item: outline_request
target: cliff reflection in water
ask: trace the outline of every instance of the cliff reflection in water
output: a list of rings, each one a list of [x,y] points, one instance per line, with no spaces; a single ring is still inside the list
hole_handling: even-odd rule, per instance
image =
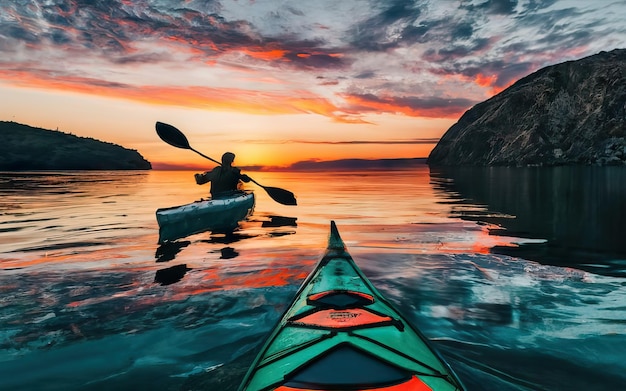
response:
[[[489,224],[489,234],[544,240],[521,244],[517,247],[495,246],[490,252],[520,257],[546,264],[574,267],[600,274],[626,277],[626,245],[624,223],[626,216],[626,167],[561,167],[539,168],[485,167],[430,168],[431,182],[436,191],[444,192],[453,206],[451,212],[453,216],[468,220]]]

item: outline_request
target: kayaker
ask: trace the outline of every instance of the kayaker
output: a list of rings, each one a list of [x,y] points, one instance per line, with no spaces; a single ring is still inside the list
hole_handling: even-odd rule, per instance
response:
[[[201,185],[211,181],[211,187],[210,192],[213,198],[230,193],[239,189],[240,181],[246,182],[250,182],[251,179],[246,175],[241,173],[239,168],[232,166],[232,164],[235,158],[235,154],[231,152],[227,152],[223,154],[221,160],[223,164],[201,174],[195,173],[196,184]]]

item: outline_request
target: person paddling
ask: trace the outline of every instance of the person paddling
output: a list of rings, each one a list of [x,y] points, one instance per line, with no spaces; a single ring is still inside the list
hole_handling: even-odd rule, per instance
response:
[[[232,166],[233,162],[235,158],[235,154],[231,152],[227,152],[223,154],[221,159],[222,165],[214,168],[210,171],[194,174],[197,185],[202,185],[211,182],[210,192],[212,197],[215,198],[234,192],[240,188],[240,181],[246,182],[250,182],[252,179],[245,174],[242,174],[239,168]]]

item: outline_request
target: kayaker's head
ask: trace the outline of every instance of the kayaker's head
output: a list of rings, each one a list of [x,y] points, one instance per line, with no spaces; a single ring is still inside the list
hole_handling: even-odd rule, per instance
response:
[[[223,154],[221,159],[224,166],[231,166],[235,158],[235,154],[231,152],[227,152]]]

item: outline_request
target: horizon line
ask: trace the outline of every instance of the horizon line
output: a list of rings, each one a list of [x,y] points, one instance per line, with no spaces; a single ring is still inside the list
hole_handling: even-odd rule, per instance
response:
[[[249,165],[235,166],[244,171],[270,172],[275,171],[280,172],[284,172],[328,170],[329,169],[347,171],[359,169],[402,169],[402,165],[408,163],[412,166],[426,164],[427,157],[414,157],[412,158],[387,158],[377,159],[349,158],[330,160],[308,160],[295,162],[285,166],[255,165]],[[154,162],[152,164],[152,170],[161,171],[207,171],[207,166]]]

